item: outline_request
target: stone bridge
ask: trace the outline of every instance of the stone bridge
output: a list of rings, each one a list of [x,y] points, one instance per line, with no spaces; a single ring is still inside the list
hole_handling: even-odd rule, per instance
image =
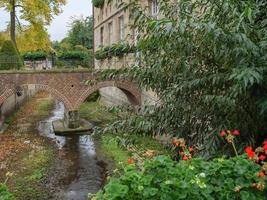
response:
[[[113,80],[101,81],[97,81],[97,73],[85,71],[38,71],[34,72],[20,71],[15,72],[0,72],[0,105],[10,96],[14,94],[19,95],[19,92],[23,89],[28,87],[28,85],[35,85],[36,89],[39,90],[46,91],[52,95],[56,99],[64,103],[65,107],[65,121],[67,121],[69,128],[77,128],[79,125],[79,119],[78,110],[81,104],[86,100],[88,96],[101,88],[108,87],[116,87],[120,89],[125,93],[128,98],[129,102],[135,105],[141,105],[141,92],[139,88],[135,83],[127,81]],[[90,84],[85,84],[84,81],[89,80]]]

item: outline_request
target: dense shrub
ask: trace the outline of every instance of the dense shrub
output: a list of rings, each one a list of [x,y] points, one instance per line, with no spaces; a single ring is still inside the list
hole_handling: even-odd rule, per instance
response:
[[[20,69],[23,65],[23,63],[21,58],[15,46],[12,41],[8,40],[6,40],[3,44],[1,49],[0,52],[0,70],[1,70]]]
[[[93,54],[91,50],[87,50],[85,51],[68,51],[59,53],[58,58],[58,59],[56,62],[56,66],[59,67],[74,67],[81,66],[87,68],[92,68],[93,66]]]
[[[148,106],[142,110],[143,116],[128,117],[121,122],[122,131],[129,133],[160,134],[169,134],[184,138],[192,145],[197,145],[199,154],[208,158],[228,153],[221,148],[225,145],[216,133],[227,127],[237,128],[243,133],[239,140],[241,144],[236,151],[243,152],[243,147],[249,144],[254,145],[260,144],[266,136],[267,128],[267,75],[267,27],[266,23],[267,15],[267,2],[262,0],[254,1],[242,0],[238,1],[228,0],[218,0],[214,1],[198,0],[190,1],[186,0],[172,1],[159,0],[160,15],[165,18],[156,19],[147,15],[138,4],[139,1],[131,0],[130,12],[135,20],[135,27],[141,35],[137,46],[141,56],[137,65],[127,69],[122,69],[120,74],[116,71],[106,73],[108,77],[134,79],[144,88],[153,90],[160,99],[158,106]]]
[[[119,57],[123,56],[125,54],[134,53],[136,51],[136,47],[127,43],[117,43],[119,44],[114,44],[110,46],[103,47],[95,52],[95,57],[97,60],[101,60],[109,58],[116,56]]]
[[[82,51],[63,51],[65,52],[61,52],[58,56],[59,59],[66,60],[84,60],[86,58],[87,54],[86,52]]]
[[[27,52],[23,54],[22,55],[23,59],[26,60],[32,61],[39,60],[45,60],[47,58],[48,54],[46,52],[38,51],[36,52]]]
[[[93,6],[99,8],[103,7],[103,6],[105,2],[105,0],[92,0]]]
[[[265,177],[259,177],[260,166],[243,156],[232,158],[228,160],[222,158],[213,160],[208,162],[201,159],[193,159],[189,161],[181,161],[178,163],[169,159],[171,158],[161,156],[145,163],[143,170],[139,171],[132,165],[126,169],[125,174],[118,178],[112,178],[102,191],[99,192],[96,196],[96,200],[156,200],[154,199],[171,200],[187,199],[194,200],[201,200],[206,199],[213,200],[266,200],[267,190],[259,187],[255,187],[255,185],[267,183]]]

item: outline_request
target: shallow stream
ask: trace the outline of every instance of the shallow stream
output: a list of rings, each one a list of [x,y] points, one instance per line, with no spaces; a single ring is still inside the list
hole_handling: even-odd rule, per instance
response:
[[[52,200],[88,200],[88,193],[96,193],[101,187],[104,181],[105,177],[105,170],[101,162],[98,161],[95,146],[91,136],[82,136],[64,137],[55,135],[52,126],[52,121],[64,118],[64,107],[63,103],[58,102],[56,106],[52,113],[51,117],[45,120],[40,122],[38,127],[39,133],[43,136],[47,137],[56,142],[59,156],[56,160],[54,172],[51,177],[47,184],[52,184],[55,190],[51,191]]]

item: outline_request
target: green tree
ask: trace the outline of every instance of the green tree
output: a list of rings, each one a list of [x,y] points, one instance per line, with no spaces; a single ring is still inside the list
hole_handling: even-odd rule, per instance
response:
[[[38,24],[43,26],[48,25],[50,24],[53,18],[53,15],[58,15],[61,11],[60,7],[66,3],[66,1],[64,0],[0,0],[0,8],[3,8],[10,13],[10,37],[16,47],[16,22],[19,17],[24,20],[28,22],[33,26]],[[16,15],[17,10],[21,11],[20,12],[20,16]]]
[[[22,60],[14,44],[11,40],[6,40],[3,44],[0,53],[0,70],[4,70],[19,69],[23,66]]]
[[[136,1],[131,1],[130,10],[136,23],[135,27],[141,36],[138,46],[141,55],[139,65],[128,69],[123,69],[120,73],[114,70],[113,77],[119,74],[120,77],[125,76],[138,81],[142,87],[155,91],[161,100],[159,105],[145,108],[142,112],[143,116],[125,119],[129,126],[122,123],[121,128],[127,131],[146,133],[168,133],[179,137],[183,137],[197,147],[200,154],[208,157],[217,154],[227,154],[226,149],[218,148],[224,144],[218,134],[221,129],[240,129],[241,134],[240,141],[240,151],[244,151],[242,145],[254,144],[263,140],[267,131],[267,82],[266,78],[267,62],[267,48],[266,1],[260,0],[256,1],[216,0],[197,0],[193,1],[185,0],[166,1],[160,0],[160,15],[165,17],[156,19],[147,15]],[[107,77],[112,77],[109,71]]]
[[[92,17],[85,17],[87,18],[82,17],[77,19],[72,19],[72,21],[70,23],[70,29],[68,33],[68,41],[71,45],[73,47],[78,46],[76,45],[81,45],[89,49],[93,48],[93,21]]]
[[[3,44],[5,40],[6,41],[8,38],[8,33],[4,31],[2,32],[0,32],[0,48]]]

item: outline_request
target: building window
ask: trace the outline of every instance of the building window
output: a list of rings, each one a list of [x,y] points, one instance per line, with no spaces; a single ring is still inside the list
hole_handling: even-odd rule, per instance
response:
[[[120,17],[119,18],[119,38],[121,41],[125,39],[124,36],[125,38],[125,30],[124,17],[122,16]]]
[[[100,30],[100,45],[103,46],[104,40],[104,27],[101,27]]]
[[[112,42],[113,32],[113,25],[111,21],[108,25],[108,29],[109,37],[108,38],[109,44],[112,44],[113,40]]]
[[[152,0],[151,5],[151,12],[152,16],[157,16],[159,12],[159,9],[158,0]]]

